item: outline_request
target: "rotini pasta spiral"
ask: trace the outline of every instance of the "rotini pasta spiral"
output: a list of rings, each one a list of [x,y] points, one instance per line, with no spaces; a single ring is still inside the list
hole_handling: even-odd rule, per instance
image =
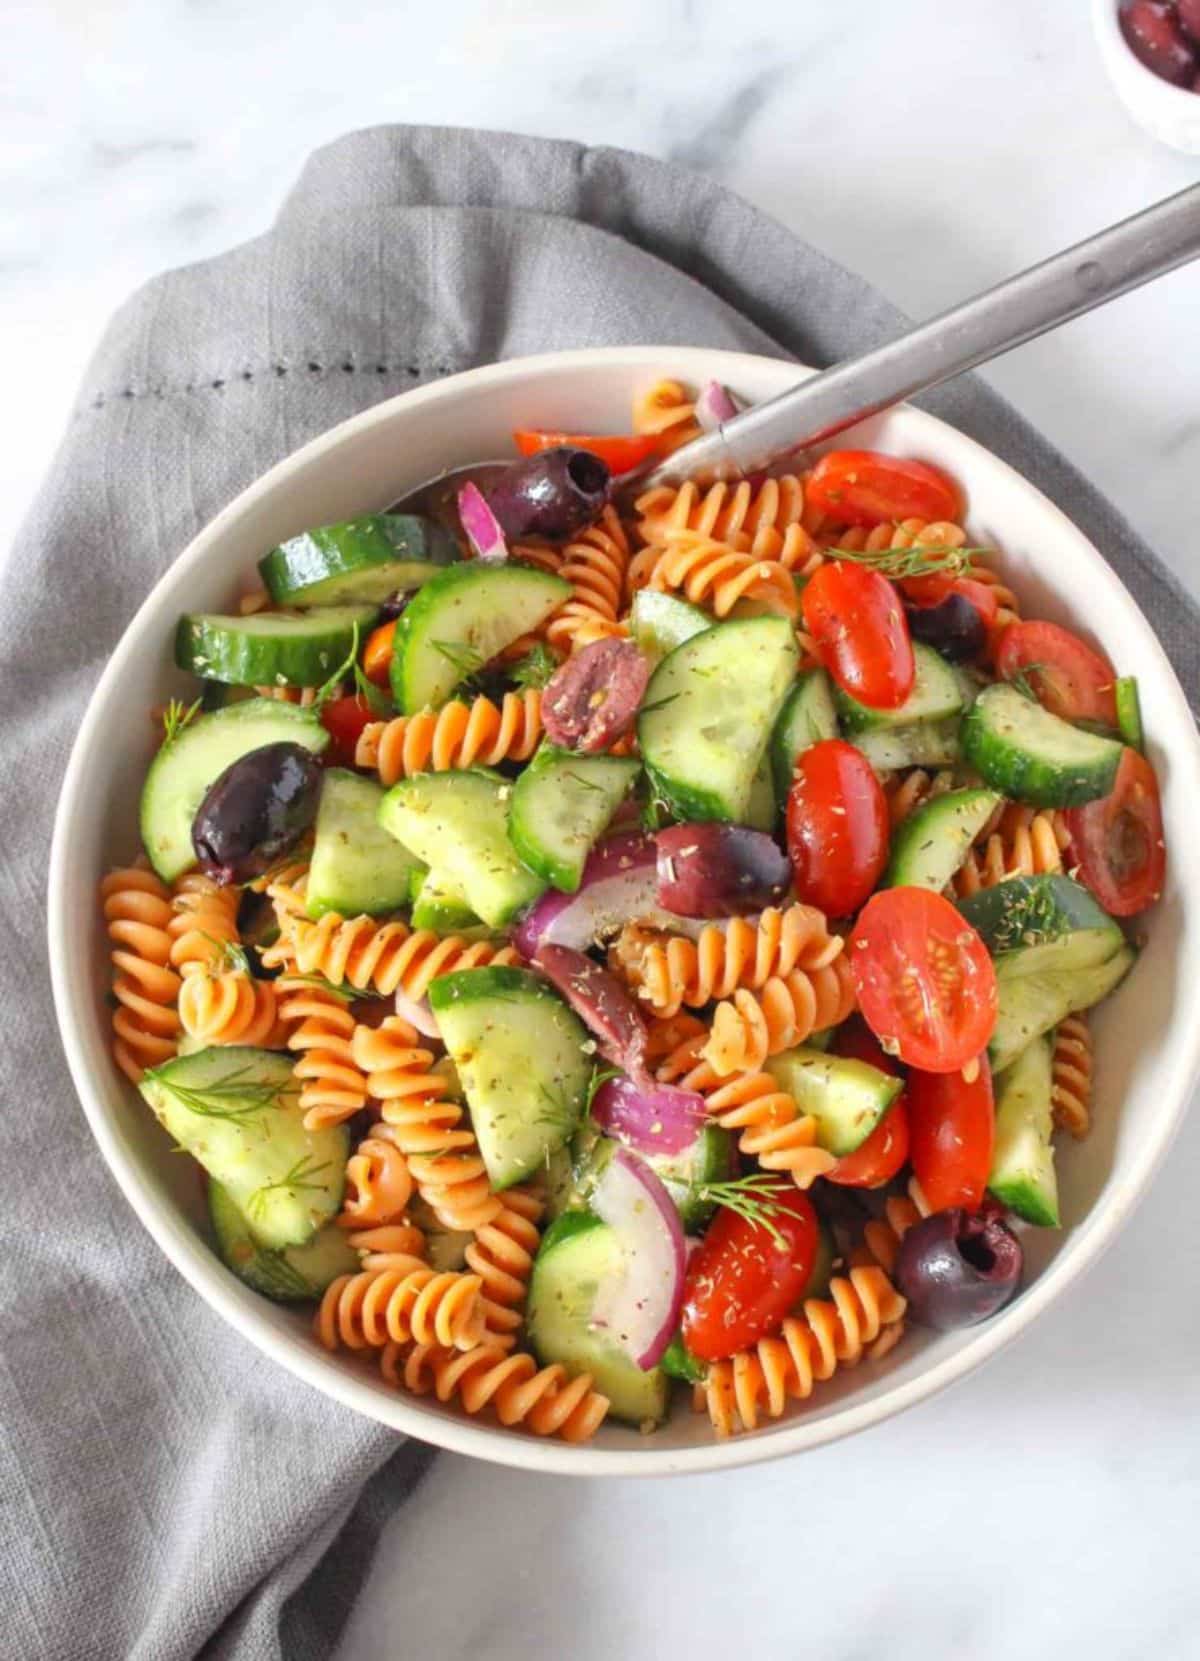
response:
[[[177,879],[171,896],[172,916],[167,928],[171,938],[171,964],[184,976],[201,970],[216,972],[227,966],[227,949],[239,943],[237,920],[239,894],[235,887],[218,885],[213,879],[195,870]]]
[[[874,553],[908,549],[917,546],[922,548],[955,549],[965,546],[967,538],[964,528],[956,523],[909,518],[902,521],[887,522],[870,527],[854,526],[839,530],[830,537],[835,555],[837,549]]]
[[[295,975],[284,974],[276,983],[279,1016],[288,1031],[287,1046],[298,1054],[292,1071],[301,1085],[299,1101],[307,1128],[316,1129],[343,1122],[366,1105],[367,1081],[354,1062],[350,1044],[356,1022],[346,1002],[335,993]]]
[[[273,1048],[284,1039],[279,1024],[276,988],[273,983],[254,979],[243,970],[231,970],[218,974],[202,971],[185,975],[179,994],[179,1013],[181,1024],[187,1033],[207,1045],[246,1045]]]
[[[700,430],[694,411],[694,403],[680,382],[663,379],[633,398],[632,423],[634,433],[658,435],[661,440],[661,454],[666,454],[698,435]]]
[[[538,1195],[528,1188],[515,1187],[504,1191],[502,1208],[491,1221],[477,1228],[474,1240],[466,1249],[466,1264],[481,1278],[485,1300],[485,1320],[490,1333],[509,1334],[519,1327],[529,1279],[539,1242],[538,1222],[545,1207]]]
[[[830,933],[825,915],[815,908],[797,903],[781,909],[769,908],[753,919],[735,917],[722,924],[706,925],[695,940],[683,936],[660,934],[635,924],[626,925],[610,950],[610,965],[637,989],[639,997],[659,1016],[673,1016],[685,1005],[696,1009],[713,1000],[729,998],[738,987],[759,988],[771,977],[786,976],[798,968],[810,972],[823,969],[843,952],[843,939]]]
[[[803,1042],[812,1032],[842,1023],[855,1008],[856,994],[848,962],[840,955],[830,965],[810,973],[800,970],[768,979],[757,991],[739,987],[729,1000],[719,1003],[714,1011],[711,1031],[702,1053],[719,1075],[758,1070],[767,1057]]]
[[[558,575],[572,584],[573,595],[559,607],[543,627],[549,645],[564,654],[604,638],[623,637],[628,633],[628,625],[620,619],[631,548],[620,520],[613,507],[606,508],[601,520],[566,545]]]
[[[345,919],[331,911],[315,922],[289,914],[280,918],[280,942],[262,955],[265,964],[283,963],[306,975],[320,975],[335,986],[350,985],[358,991],[388,997],[400,989],[414,1002],[423,999],[431,982],[439,976],[468,968],[515,963],[519,959],[513,948],[483,941],[470,943],[455,935],[441,937],[429,930],[412,931],[400,921],[380,922],[367,916]]]
[[[829,1379],[840,1366],[855,1366],[886,1328],[901,1321],[907,1303],[879,1266],[861,1266],[831,1280],[829,1299],[806,1299],[800,1314],[786,1318],[778,1335],[765,1338],[730,1359],[711,1364],[703,1390],[713,1429],[724,1438],[740,1428],[750,1432],[758,1426],[760,1412],[773,1419],[782,1415],[789,1399],[806,1400],[817,1382]]]
[[[147,1067],[161,1065],[175,1054],[180,1023],[176,1005],[181,978],[170,965],[172,905],[168,889],[151,871],[134,867],[114,870],[101,881],[100,892],[103,913],[112,947],[114,1013],[112,1019],[114,1036],[113,1057],[124,1074],[136,1085]]]
[[[337,1219],[339,1226],[355,1230],[400,1224],[413,1192],[413,1180],[403,1153],[392,1142],[375,1136],[362,1140],[346,1164],[346,1189],[341,1212]],[[404,1248],[394,1245],[390,1249],[396,1253]],[[372,1250],[384,1249],[376,1243]]]
[[[1017,803],[1009,803],[1004,807],[995,826],[971,849],[951,885],[956,895],[965,897],[1015,876],[1058,873],[1063,869],[1063,850],[1069,845],[1070,835],[1062,814],[1056,810],[1039,810]]]
[[[482,695],[468,703],[455,699],[440,710],[368,724],[358,740],[355,759],[358,767],[374,769],[385,786],[416,773],[529,760],[542,735],[540,690],[505,693],[499,705]]]
[[[695,532],[670,532],[661,544],[654,544],[655,558],[647,580],[650,587],[661,591],[682,592],[690,602],[707,607],[718,618],[725,618],[739,601],[752,601],[762,608],[794,618],[798,607],[797,590],[790,570],[777,559],[761,559]]]
[[[561,1364],[539,1368],[533,1357],[523,1351],[509,1354],[491,1340],[461,1354],[443,1346],[417,1345],[407,1349],[389,1344],[381,1354],[381,1373],[387,1382],[419,1395],[433,1392],[441,1403],[457,1398],[467,1413],[475,1416],[490,1404],[502,1426],[523,1428],[537,1435],[556,1435],[573,1444],[591,1439],[608,1413],[609,1400],[593,1388],[590,1374],[582,1373],[571,1379]]]
[[[891,824],[894,830],[927,801],[958,787],[954,770],[946,768],[932,773],[920,768],[914,768],[905,772],[894,774],[883,783]]]
[[[636,501],[639,533],[647,544],[660,542],[669,532],[686,530],[746,548],[759,557],[777,557],[786,532],[794,526],[806,532],[804,486],[801,477],[793,474],[763,480],[756,485],[747,480],[718,482],[706,488],[689,480],[677,488],[662,485],[644,494]],[[740,536],[746,538],[745,544],[734,542]]]
[[[414,1183],[438,1219],[446,1228],[475,1231],[494,1221],[504,1208],[505,1198],[493,1194],[472,1131],[462,1124],[463,1108],[447,1098],[446,1076],[433,1070],[433,1053],[419,1045],[416,1031],[399,1016],[391,1016],[375,1029],[360,1025],[355,1030],[351,1047],[355,1063],[365,1075],[371,1096],[379,1102],[383,1124],[378,1134],[392,1141],[405,1154]]]
[[[863,1243],[851,1256],[851,1263],[858,1265],[876,1263],[890,1276],[894,1274],[896,1259],[900,1244],[906,1232],[929,1213],[930,1208],[917,1180],[914,1176],[908,1182],[906,1195],[888,1195],[884,1202],[882,1214],[868,1221],[863,1229]]]
[[[1020,619],[1020,606],[1016,594],[992,568],[973,558],[965,574],[973,580],[986,584],[992,589],[998,604],[998,611],[992,634],[994,640],[1011,623]]]
[[[358,1228],[348,1235],[348,1244],[360,1254],[361,1265],[365,1269],[393,1266],[397,1257],[415,1257],[425,1261],[428,1256],[426,1235],[410,1218],[403,1221]],[[338,1216],[339,1225],[344,1226],[343,1217]]]
[[[1086,1013],[1068,1015],[1055,1031],[1052,1064],[1052,1110],[1055,1124],[1076,1139],[1083,1139],[1090,1129],[1093,1076],[1093,1056],[1090,1026]]]
[[[419,1258],[396,1255],[386,1266],[336,1278],[325,1291],[313,1323],[316,1335],[325,1348],[382,1348],[389,1343],[403,1344],[412,1342],[443,1345],[453,1350],[470,1350],[479,1343],[485,1332],[480,1277],[451,1271],[437,1273]]]
[[[277,920],[287,916],[307,918],[307,884],[309,869],[307,861],[298,860],[280,865],[272,874],[264,889],[274,906]]]

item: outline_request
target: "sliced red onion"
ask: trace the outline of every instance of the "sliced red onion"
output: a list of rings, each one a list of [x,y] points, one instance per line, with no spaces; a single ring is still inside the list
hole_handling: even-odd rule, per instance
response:
[[[592,1104],[592,1117],[607,1134],[645,1154],[679,1155],[693,1145],[708,1119],[704,1098],[697,1093],[644,1078],[622,1077],[608,1080],[596,1091]]]
[[[693,934],[699,929],[661,907],[657,899],[656,847],[653,839],[640,831],[623,832],[599,843],[587,859],[579,888],[573,895],[549,891],[529,912],[516,931],[515,944],[524,957],[532,959],[544,944],[558,944],[583,950],[618,933],[627,921],[640,921],[649,926]]]
[[[591,1314],[592,1325],[603,1330],[646,1371],[656,1366],[678,1328],[683,1297],[686,1260],[685,1238],[679,1215],[664,1186],[643,1160],[625,1148],[617,1149],[596,1186],[591,1199],[592,1209],[615,1231],[622,1249],[621,1269],[603,1282]]]
[[[469,480],[459,491],[457,501],[460,520],[467,536],[478,557],[498,561],[508,559],[508,549],[503,530],[496,516],[478,486]]]
[[[739,407],[729,390],[714,380],[706,383],[695,402],[694,409],[698,424],[705,430],[713,430],[739,413]]]
[[[412,1025],[422,1035],[433,1038],[440,1038],[440,1031],[427,999],[414,1000],[401,989],[397,989],[395,996],[395,1009],[397,1014]]]
[[[552,983],[596,1037],[600,1053],[614,1065],[639,1072],[643,1069],[647,1035],[645,1023],[632,997],[615,975],[576,949],[558,944],[543,943],[533,963]]]

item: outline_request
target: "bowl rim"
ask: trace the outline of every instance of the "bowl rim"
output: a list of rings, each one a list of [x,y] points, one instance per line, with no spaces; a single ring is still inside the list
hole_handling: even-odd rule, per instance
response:
[[[1092,0],[1092,22],[1115,76],[1126,72],[1115,67],[1119,61],[1131,66],[1135,78],[1148,87],[1152,85],[1156,94],[1164,97],[1165,102],[1176,114],[1189,116],[1194,120],[1200,117],[1200,93],[1176,85],[1157,75],[1137,57],[1123,35],[1119,23],[1120,0]]]
[[[167,577],[200,565],[234,522],[293,475],[367,429],[391,421],[399,404],[410,413],[457,401],[467,389],[515,381],[549,368],[669,364],[681,379],[708,379],[716,370],[735,383],[748,365],[780,369],[781,359],[724,349],[654,344],[570,349],[520,357],[467,370],[390,398],[339,423],[282,459],[235,496],[165,569],[127,624],[92,694],[71,751],[56,809],[48,874],[47,938],[56,1018],[75,1089],[101,1153],[134,1212],[172,1264],[215,1312],[265,1355],[320,1392],[382,1425],[446,1449],[520,1469],[579,1476],[654,1476],[710,1472],[774,1460],[857,1433],[900,1413],[970,1375],[1021,1334],[1101,1257],[1146,1192],[1182,1122],[1200,1066],[1200,1022],[1182,1022],[1163,1096],[1172,1105],[1130,1156],[1119,1187],[1077,1225],[1075,1249],[1066,1261],[1059,1255],[1017,1301],[981,1327],[959,1350],[871,1401],[849,1400],[823,1419],[783,1421],[764,1434],[716,1440],[680,1449],[611,1448],[524,1436],[465,1417],[432,1414],[401,1391],[381,1402],[375,1386],[329,1356],[268,1325],[257,1296],[238,1283],[177,1213],[155,1196],[91,1082],[81,1000],[76,1005],[71,969],[73,911],[66,904],[73,824],[78,814],[89,756],[100,743],[110,700],[134,654],[141,621]],[[1008,475],[1015,488],[1036,494],[1040,513],[1056,519],[1084,544],[1149,633],[1163,673],[1163,728],[1172,732],[1172,766],[1182,766],[1189,749],[1193,788],[1200,801],[1200,740],[1183,690],[1155,631],[1108,562],[1072,520],[1008,462],[942,419],[905,404],[905,414],[944,430]],[[784,359],[799,379],[815,371]]]

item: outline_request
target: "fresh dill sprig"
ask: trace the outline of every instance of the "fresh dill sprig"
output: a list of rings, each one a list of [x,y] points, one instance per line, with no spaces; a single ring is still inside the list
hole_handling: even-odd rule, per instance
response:
[[[565,771],[562,776],[570,779],[581,788],[590,791],[603,793],[603,787],[593,781],[589,780],[573,771]]]
[[[606,1083],[615,1078],[622,1076],[621,1069],[614,1067],[605,1067],[595,1064],[587,1083],[584,1116],[590,1115],[594,1099],[600,1088]]]
[[[639,715],[644,715],[656,712],[666,707],[675,701],[681,695],[678,693],[666,695],[648,704],[642,704],[639,709]],[[694,669],[693,673],[700,673]]]
[[[776,1197],[787,1194],[789,1185],[781,1181],[776,1174],[759,1171],[736,1179],[700,1184],[694,1189],[698,1199],[714,1203],[732,1211],[745,1220],[766,1230],[775,1245],[783,1249],[787,1243],[777,1225],[771,1220],[775,1214],[785,1209]]]
[[[203,699],[198,698],[189,706],[185,706],[181,700],[171,698],[162,713],[162,722],[164,731],[163,748],[174,742],[200,711]]]
[[[217,954],[216,965],[226,972],[238,972],[248,975],[252,973],[250,964],[246,951],[237,940],[221,940],[204,932],[203,938],[207,940]]]
[[[1039,695],[1029,676],[1046,670],[1050,665],[1039,662],[1033,662],[1021,666],[1017,673],[1005,678],[1019,693],[1031,702],[1040,703]]]
[[[972,558],[990,552],[982,548],[949,548],[944,546],[915,544],[909,547],[869,551],[858,551],[833,547],[829,549],[829,558],[865,565],[894,580],[927,575],[962,575],[969,568]]]
[[[367,678],[359,660],[360,639],[358,621],[352,626],[352,642],[347,656],[316,692],[312,707],[318,714],[331,699],[340,695],[347,676],[352,680],[355,695],[361,697],[373,715],[379,717],[387,714],[390,706],[386,695]]]
[[[144,1076],[174,1096],[182,1106],[198,1116],[236,1124],[245,1122],[268,1108],[279,1105],[286,1094],[295,1088],[291,1078],[279,1085],[253,1079],[253,1066],[243,1066],[234,1070],[201,1089],[196,1089],[164,1076],[164,1068],[147,1069]]]
[[[449,662],[464,679],[478,672],[483,666],[486,660],[479,650],[468,643],[452,641],[432,641],[435,650]]]
[[[334,983],[318,973],[303,973],[285,970],[281,979],[285,982],[288,989],[300,985],[309,986],[323,991],[348,1004],[360,997],[371,997],[371,992],[361,992],[344,984]]]
[[[546,645],[539,641],[534,644],[529,651],[512,666],[508,673],[510,679],[516,687],[542,689],[547,685],[558,668],[558,660]]]
[[[250,1194],[246,1208],[249,1214],[261,1221],[264,1213],[268,1196],[273,1192],[283,1190],[295,1193],[319,1191],[324,1185],[319,1179],[321,1173],[330,1167],[331,1161],[313,1164],[314,1155],[310,1153],[303,1156],[281,1179],[261,1185]]]

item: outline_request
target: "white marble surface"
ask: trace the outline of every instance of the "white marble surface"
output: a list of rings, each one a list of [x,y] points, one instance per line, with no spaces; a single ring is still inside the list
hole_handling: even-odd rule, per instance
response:
[[[1104,81],[1083,7],[1030,0],[952,8],[936,0],[832,6],[768,0],[615,0],[587,10],[559,0],[443,0],[435,7],[323,0],[0,0],[8,84],[0,130],[0,314],[8,412],[0,455],[0,546],[8,543],[51,451],[90,346],[113,305],[155,270],[204,257],[262,229],[310,148],[349,127],[391,119],[471,123],[627,145],[710,169],[921,315],[1193,180],[1199,164],[1159,148],[1131,125]],[[961,1389],[863,1437],[782,1465],[671,1484],[552,1482],[441,1457],[418,1502],[393,1521],[339,1653],[339,1661],[544,1655],[645,1661],[673,1650],[697,1661],[738,1651],[826,1658],[1177,1658],[1200,1656],[1200,1605],[1193,1541],[1200,1477],[1196,1400],[1200,1339],[1194,1199],[1200,1123],[1192,1122],[1145,1206],[1099,1269],[1033,1334]],[[1200,270],[1182,271],[990,369],[992,380],[1107,491],[1197,592],[1194,505],[1200,450],[1195,350]]]

